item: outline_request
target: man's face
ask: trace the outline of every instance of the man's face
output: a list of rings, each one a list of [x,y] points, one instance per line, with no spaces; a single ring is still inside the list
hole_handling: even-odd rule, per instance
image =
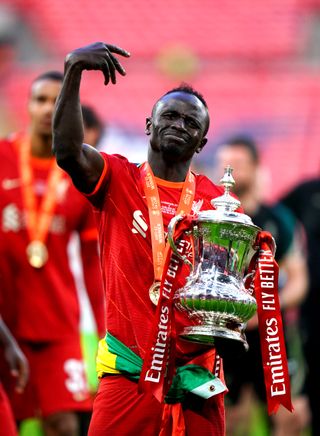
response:
[[[61,89],[62,84],[61,82],[49,79],[36,81],[32,86],[28,106],[31,123],[30,122],[31,131],[37,135],[46,136],[52,135],[52,119],[55,102]]]
[[[150,146],[153,151],[162,153],[163,157],[169,162],[186,161],[190,160],[195,152],[200,152],[207,141],[205,134],[209,123],[209,119],[207,109],[199,99],[194,95],[182,92],[175,92],[164,97],[154,106],[152,117],[147,119],[146,130],[147,134],[150,134]]]
[[[233,176],[236,182],[232,190],[236,195],[240,197],[248,192],[255,185],[257,170],[257,166],[250,153],[245,147],[240,145],[233,145],[228,147],[228,145],[220,147],[216,155],[216,165],[215,172],[217,176],[221,178],[223,176],[225,167],[229,164],[233,169]]]

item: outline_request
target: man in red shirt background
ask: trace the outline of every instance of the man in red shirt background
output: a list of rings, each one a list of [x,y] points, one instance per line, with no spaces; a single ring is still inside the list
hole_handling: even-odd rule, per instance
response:
[[[98,256],[96,225],[91,207],[73,186],[69,177],[58,168],[52,155],[52,116],[55,102],[61,88],[63,76],[60,72],[47,72],[35,79],[31,87],[29,101],[30,124],[27,132],[14,134],[0,142],[0,156],[2,163],[0,170],[0,220],[0,247],[2,254],[0,272],[2,276],[2,315],[28,359],[30,367],[30,380],[24,393],[18,396],[9,386],[8,391],[17,421],[36,416],[43,420],[44,430],[51,435],[77,435],[79,426],[76,412],[91,411],[91,398],[88,389],[81,349],[79,329],[79,303],[74,278],[71,272],[68,256],[68,245],[70,237],[75,231],[79,234],[85,283],[94,313],[99,335],[104,332],[104,317],[103,296]]]

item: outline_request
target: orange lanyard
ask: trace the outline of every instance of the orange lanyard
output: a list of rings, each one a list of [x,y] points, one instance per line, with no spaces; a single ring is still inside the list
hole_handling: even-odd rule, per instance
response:
[[[154,276],[155,281],[158,282],[161,280],[164,264],[166,245],[163,220],[161,208],[161,203],[155,177],[149,164],[146,161],[141,167],[142,180],[148,208],[151,234],[151,241],[153,258]],[[189,171],[185,180],[176,213],[176,215],[181,214],[189,214],[191,210],[195,194],[195,177],[193,173]]]
[[[23,204],[26,214],[26,225],[30,240],[44,243],[47,237],[56,204],[56,191],[57,185],[63,174],[62,170],[58,167],[54,161],[52,168],[48,177],[47,188],[44,196],[39,207],[37,207],[36,197],[34,191],[34,178],[30,160],[31,146],[29,139],[25,139],[20,142],[19,157],[20,157],[19,166],[22,184],[22,196]]]

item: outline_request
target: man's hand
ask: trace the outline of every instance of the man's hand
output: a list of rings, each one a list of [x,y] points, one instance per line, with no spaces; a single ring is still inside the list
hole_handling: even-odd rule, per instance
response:
[[[53,118],[53,152],[56,157],[58,165],[68,173],[71,177],[75,186],[83,193],[90,193],[94,190],[103,171],[105,163],[99,151],[83,143],[84,138],[84,134],[82,114],[80,102],[80,89],[82,74],[83,70],[99,70],[103,73],[106,85],[111,81],[115,85],[117,73],[124,76],[126,72],[115,55],[127,57],[131,56],[127,51],[112,45],[98,42],[74,50],[66,56],[64,78],[61,90],[56,103]]]
[[[86,70],[100,70],[103,72],[106,86],[110,80],[114,85],[116,82],[116,71],[123,76],[126,75],[126,72],[114,54],[120,55],[125,57],[129,57],[130,53],[123,49],[114,45],[102,43],[103,42],[97,42],[74,50],[67,55],[65,61],[65,66],[66,70],[72,67],[79,68],[81,71]]]
[[[23,392],[29,377],[29,367],[28,362],[25,356],[18,345],[15,340],[11,340],[5,347],[5,356],[10,368],[10,372],[13,377],[16,378],[16,385],[15,390],[19,393]]]

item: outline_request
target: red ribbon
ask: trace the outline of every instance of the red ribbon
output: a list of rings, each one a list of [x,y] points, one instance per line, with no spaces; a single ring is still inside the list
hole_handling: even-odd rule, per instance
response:
[[[171,248],[169,248],[166,255],[160,288],[160,294],[150,339],[144,361],[139,381],[139,392],[150,392],[157,398],[159,402],[163,402],[164,397],[168,391],[170,387],[174,373],[175,350],[176,336],[174,318],[174,297],[176,292],[183,282],[182,278],[183,262],[181,258],[172,252]],[[192,221],[192,217],[188,216],[178,223],[174,233],[174,240],[178,240],[185,230],[190,228]],[[181,239],[177,246],[179,253],[183,256],[187,247],[187,240]]]
[[[276,413],[281,404],[290,411],[294,410],[291,402],[290,381],[287,362],[282,320],[278,295],[278,276],[279,268],[277,263],[274,258],[275,244],[272,236],[269,232],[261,231],[257,237],[257,244],[259,247],[258,255],[256,256],[254,284],[259,326],[260,341],[267,398],[268,414]]]

